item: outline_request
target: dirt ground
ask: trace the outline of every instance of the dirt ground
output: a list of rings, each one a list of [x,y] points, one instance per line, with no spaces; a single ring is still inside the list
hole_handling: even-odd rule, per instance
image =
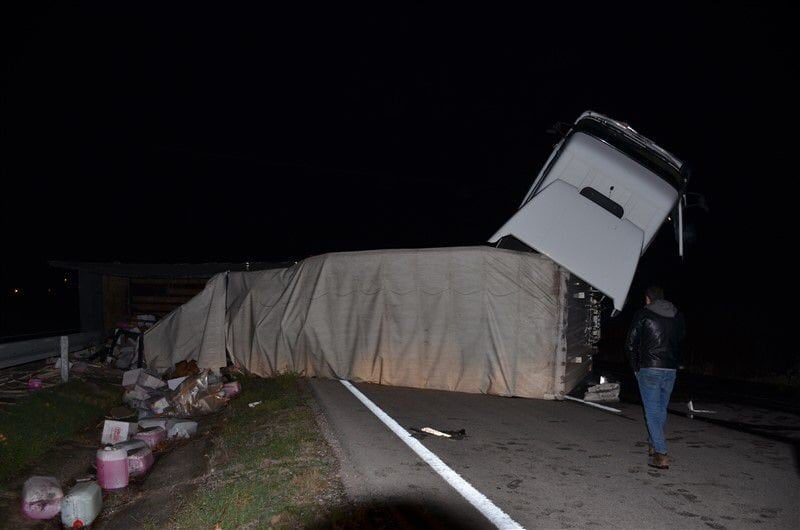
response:
[[[156,528],[169,528],[161,525],[176,510],[185,494],[194,490],[196,481],[206,473],[212,449],[211,435],[225,415],[224,411],[198,419],[198,435],[188,440],[176,440],[155,453],[156,463],[145,476],[132,478],[129,487],[117,492],[103,492],[103,512],[93,527],[97,529]],[[0,527],[38,529],[60,528],[60,516],[46,522],[33,521],[21,515],[19,507],[22,488],[25,480],[32,475],[54,476],[64,487],[65,492],[81,478],[95,476],[94,462],[102,428],[102,421],[95,425],[89,426],[70,440],[60,443],[24,473],[9,482],[0,494]]]

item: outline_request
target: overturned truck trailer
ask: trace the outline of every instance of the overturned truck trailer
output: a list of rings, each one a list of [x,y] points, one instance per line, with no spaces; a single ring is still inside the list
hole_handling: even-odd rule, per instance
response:
[[[164,372],[183,359],[196,359],[201,368],[220,369],[228,360],[260,377],[293,371],[312,377],[338,378],[400,386],[549,399],[570,391],[586,375],[588,360],[599,337],[599,300],[596,292],[544,255],[487,247],[452,248],[334,253],[308,258],[286,269],[220,274],[211,279],[204,291],[149,330],[144,341],[147,364]]]
[[[688,176],[685,164],[625,124],[588,111],[562,130],[564,134],[535,180],[519,209],[489,240],[499,246],[523,244],[527,252],[484,247],[339,253],[310,258],[286,269],[255,272],[233,272],[214,277],[202,293],[151,328],[145,336],[145,354],[149,365],[163,371],[184,359],[196,359],[200,367],[216,369],[226,365],[226,352],[234,364],[263,377],[289,371],[313,377],[328,377],[403,386],[539,398],[557,397],[572,390],[588,371],[590,359],[600,335],[600,305],[607,296],[617,313],[624,306],[638,262],[671,212],[674,216],[679,245],[682,252],[682,222]]]

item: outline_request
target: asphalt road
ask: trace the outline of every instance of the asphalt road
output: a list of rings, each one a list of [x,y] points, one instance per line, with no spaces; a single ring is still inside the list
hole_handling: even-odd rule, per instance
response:
[[[575,403],[524,399],[360,384],[356,387],[405,428],[429,426],[441,430],[466,430],[467,437],[461,440],[425,436],[419,440],[448,465],[525,528],[800,528],[800,465],[796,445],[672,414],[666,431],[673,466],[667,471],[647,467],[646,432],[639,407],[629,403],[614,404],[624,412],[619,416]],[[310,384],[327,424],[328,435],[342,460],[342,477],[349,496],[359,503],[412,506],[441,519],[440,526],[491,528],[491,524],[390,431],[338,381],[314,379]]]

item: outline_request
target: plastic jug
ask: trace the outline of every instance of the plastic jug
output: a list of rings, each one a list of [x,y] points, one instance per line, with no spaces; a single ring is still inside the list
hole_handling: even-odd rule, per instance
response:
[[[127,456],[127,451],[124,449],[115,449],[111,447],[107,447],[97,451],[96,459],[97,475],[98,483],[103,489],[110,490],[127,487],[129,478]]]
[[[147,472],[154,462],[154,458],[152,452],[148,447],[144,447],[129,454],[127,459],[129,476],[133,477],[141,475]]]
[[[153,428],[141,431],[134,436],[135,439],[143,441],[151,450],[165,441],[167,437],[166,430],[160,427],[155,427]]]
[[[92,524],[102,508],[102,494],[101,489],[96,482],[92,481],[76,484],[63,499],[61,507],[61,518],[63,525],[67,528],[83,528]]]
[[[134,451],[143,448],[147,447],[147,443],[142,440],[136,439],[128,440],[114,444],[112,449],[123,449],[129,454]]]
[[[63,496],[63,492],[59,483],[54,477],[36,476],[32,476],[24,483],[22,495],[22,511],[28,518],[44,520],[54,517],[59,513]]]

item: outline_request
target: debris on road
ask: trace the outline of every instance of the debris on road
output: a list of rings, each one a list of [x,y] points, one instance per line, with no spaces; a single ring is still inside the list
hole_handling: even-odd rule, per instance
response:
[[[452,436],[448,434],[429,427],[423,427],[420,431],[424,432],[437,436],[450,438]]]
[[[82,528],[89,527],[94,521],[100,512],[102,505],[102,493],[101,489],[95,481],[78,482],[62,500],[61,507],[61,516],[62,524],[67,528]]]
[[[430,435],[458,440],[460,440],[466,437],[466,433],[465,429],[455,430],[439,430],[428,427],[419,428],[411,427],[408,429],[418,435],[425,436]]]
[[[159,446],[165,442],[167,438],[167,434],[164,428],[159,426],[155,426],[138,432],[134,437],[135,439],[143,441],[149,448],[153,449]]]
[[[567,395],[564,395],[559,398],[580,403],[611,412],[619,414],[622,412],[621,410],[607,406],[597,403]]]
[[[60,512],[63,492],[59,483],[54,477],[48,476],[32,476],[24,483],[22,495],[22,511],[28,518],[40,520],[50,519],[56,516]]]
[[[619,402],[620,383],[614,383],[606,382],[588,387],[584,397],[584,401],[595,402]]]
[[[128,460],[128,452],[124,449],[115,449],[110,446],[98,450],[96,454],[96,463],[98,484],[105,490],[114,490],[124,488],[128,486],[129,479]]]
[[[116,444],[125,441],[138,432],[138,424],[136,423],[127,422],[112,420],[106,420],[103,429],[101,437],[101,443],[106,444]]]
[[[189,438],[196,434],[198,425],[196,421],[180,420],[170,420],[167,424],[167,438]]]
[[[63,524],[69,528],[87,527],[99,516],[103,506],[102,490],[120,490],[128,487],[132,481],[140,481],[151,470],[160,454],[171,449],[174,441],[197,436],[199,424],[195,417],[220,411],[235,396],[241,392],[241,385],[227,372],[223,375],[198,368],[195,361],[182,361],[162,377],[145,366],[117,371],[127,356],[119,338],[131,338],[129,333],[116,334],[111,350],[100,351],[104,362],[88,362],[76,357],[68,362],[74,372],[79,365],[83,377],[105,380],[112,378],[120,383],[120,399],[126,405],[118,404],[108,410],[99,437],[100,447],[94,454],[96,473],[67,485],[76,484],[65,498],[60,482],[54,477],[29,477],[23,489],[22,513],[28,517],[41,520],[55,518],[61,511]],[[48,362],[45,368],[5,374],[0,383],[3,396],[27,395],[31,391],[60,383],[55,362]],[[99,356],[93,352],[88,352],[93,359]],[[0,434],[0,442],[5,442],[5,436]]]
[[[688,400],[690,401],[686,404],[690,412],[697,413],[702,413],[715,414],[716,412],[717,411],[702,409],[696,409],[694,408],[692,400]]]
[[[234,382],[225,383],[223,386],[223,391],[226,397],[230,398],[234,397],[240,393],[241,387],[238,381],[232,381]]]
[[[129,450],[127,460],[129,477],[134,477],[143,475],[150,469],[154,462],[154,457],[150,448],[146,446],[132,451]]]
[[[261,401],[256,401],[248,404],[248,407],[253,408],[261,404],[263,402]]]

